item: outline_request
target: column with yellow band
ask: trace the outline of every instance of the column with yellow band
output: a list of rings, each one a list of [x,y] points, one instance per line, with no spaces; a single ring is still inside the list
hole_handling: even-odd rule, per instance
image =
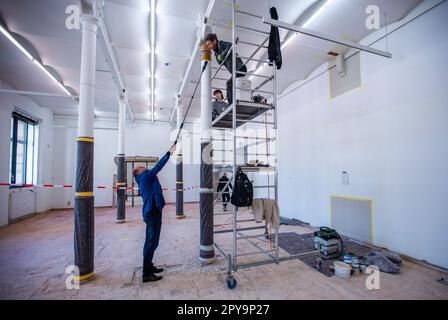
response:
[[[181,219],[185,218],[184,209],[184,198],[183,185],[184,187],[183,178],[183,157],[181,148],[182,142],[181,136],[180,134],[177,146],[176,169],[176,218]],[[179,103],[177,107],[177,130],[179,130],[184,116],[183,111],[184,111],[181,103]]]
[[[93,276],[94,266],[94,205],[93,182],[93,168],[94,144],[92,138],[81,137],[77,139],[77,164],[76,179],[74,207],[75,227],[75,264],[79,269],[80,275],[78,281],[83,282],[90,280]]]
[[[122,188],[127,186],[125,156],[125,134],[126,98],[125,93],[122,95],[120,95],[118,103],[119,103],[118,133],[118,145],[117,168],[117,181],[116,186],[118,187],[117,192],[117,206],[116,223],[124,223],[126,220],[126,189]]]
[[[117,196],[117,206],[116,219],[116,223],[125,223],[126,219],[126,188],[127,187],[126,176],[125,155],[120,153],[117,157],[117,192],[116,190]]]
[[[211,71],[210,67],[211,61],[211,52],[208,48],[205,43],[201,43],[201,67],[206,66],[203,72],[201,80],[201,153],[200,176],[200,241],[199,260],[204,264],[212,263],[216,260],[214,251],[213,218],[213,181],[212,177],[213,171],[212,156],[212,142],[211,138],[212,126],[211,79]]]
[[[98,23],[97,17],[90,15],[94,10],[86,6],[82,9],[87,11],[81,16],[82,32],[81,66],[80,79],[79,106],[77,148],[76,177],[74,207],[74,264],[79,268],[79,274],[75,279],[82,283],[90,280],[94,278],[94,204],[93,183],[94,145],[93,130],[94,114],[95,84],[95,72],[96,42]]]

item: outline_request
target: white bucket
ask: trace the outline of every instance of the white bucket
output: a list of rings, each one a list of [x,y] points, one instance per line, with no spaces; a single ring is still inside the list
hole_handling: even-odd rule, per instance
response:
[[[236,99],[244,101],[251,101],[252,96],[251,95],[251,81],[243,78],[237,78],[236,81],[236,88],[237,86],[236,93]]]
[[[334,264],[335,271],[335,275],[340,278],[347,279],[350,277],[351,273],[351,266],[343,262],[337,261],[335,261]]]

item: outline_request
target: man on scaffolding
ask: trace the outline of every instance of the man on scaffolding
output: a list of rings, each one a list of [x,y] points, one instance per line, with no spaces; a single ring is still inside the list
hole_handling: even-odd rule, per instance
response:
[[[219,64],[222,64],[224,61],[224,65],[231,74],[233,74],[232,67],[232,43],[224,41],[219,41],[216,34],[212,33],[208,33],[204,39],[208,49],[213,50],[216,59]],[[243,74],[237,72],[242,72],[247,73],[247,67],[243,62],[241,58],[240,59],[237,54],[236,61],[236,76],[237,78],[246,76]],[[232,92],[233,85],[233,81],[232,76],[227,81],[226,86],[228,105],[231,106],[233,101],[233,90]]]

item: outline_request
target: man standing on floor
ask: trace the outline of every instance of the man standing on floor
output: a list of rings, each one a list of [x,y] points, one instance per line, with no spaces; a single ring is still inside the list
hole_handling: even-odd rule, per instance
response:
[[[228,71],[233,75],[232,68],[232,53],[231,51],[232,47],[232,43],[224,41],[219,41],[216,34],[210,33],[204,39],[208,49],[213,50],[218,64],[222,64],[223,62]],[[238,72],[242,72],[247,73],[247,68],[240,57],[236,56],[236,77],[238,78],[246,75]],[[226,82],[226,86],[228,105],[231,106],[233,102],[233,91],[232,93],[233,84],[232,77]]]
[[[223,176],[219,179],[218,183],[217,192],[222,192],[223,211],[227,211],[227,206],[230,201],[231,197],[230,196],[230,189],[232,189],[232,184],[230,183],[226,173],[223,173]]]
[[[159,181],[157,175],[162,169],[168,161],[176,146],[172,145],[170,149],[158,162],[153,169],[147,169],[144,167],[136,167],[133,171],[133,175],[138,185],[139,192],[143,200],[143,208],[142,210],[144,222],[146,223],[146,236],[143,253],[143,268],[142,281],[145,282],[162,280],[162,276],[155,275],[164,269],[155,267],[152,262],[154,253],[158,246],[160,235],[162,220],[162,210],[165,205],[162,189]]]

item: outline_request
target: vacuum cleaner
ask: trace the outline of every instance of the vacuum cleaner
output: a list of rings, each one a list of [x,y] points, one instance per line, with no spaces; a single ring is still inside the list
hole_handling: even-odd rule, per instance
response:
[[[315,249],[319,251],[322,259],[336,259],[340,257],[343,253],[344,249],[343,245],[343,241],[341,237],[336,230],[326,227],[320,227],[318,230],[314,232],[314,245]]]

